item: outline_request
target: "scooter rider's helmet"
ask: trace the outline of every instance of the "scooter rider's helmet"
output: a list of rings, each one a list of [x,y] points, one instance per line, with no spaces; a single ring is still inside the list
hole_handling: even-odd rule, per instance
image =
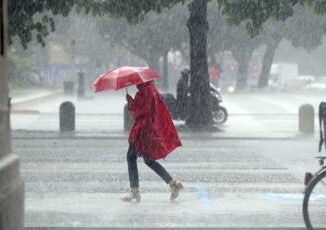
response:
[[[181,71],[181,75],[184,76],[185,76],[189,77],[190,71],[188,68],[185,68]]]

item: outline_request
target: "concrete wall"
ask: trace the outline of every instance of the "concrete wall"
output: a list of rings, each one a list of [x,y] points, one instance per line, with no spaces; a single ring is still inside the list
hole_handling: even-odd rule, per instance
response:
[[[10,121],[10,113],[8,103],[8,89],[7,64],[6,48],[7,40],[7,0],[0,0],[0,79],[0,230],[23,230],[24,222],[24,185],[19,170],[19,160],[17,156],[11,153],[11,144]]]

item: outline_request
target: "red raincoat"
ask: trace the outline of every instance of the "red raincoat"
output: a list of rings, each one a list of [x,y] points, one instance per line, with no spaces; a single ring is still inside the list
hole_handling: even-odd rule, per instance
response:
[[[145,158],[156,160],[164,158],[176,148],[182,145],[181,144],[176,129],[173,123],[169,112],[155,86],[150,81],[136,86],[139,90],[135,96],[134,100],[130,104],[130,111],[135,121],[129,136],[129,143],[134,145],[139,154]]]

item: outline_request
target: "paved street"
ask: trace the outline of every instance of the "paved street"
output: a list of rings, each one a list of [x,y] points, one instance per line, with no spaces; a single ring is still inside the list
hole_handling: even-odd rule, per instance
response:
[[[127,144],[125,139],[97,139],[92,138],[50,139],[34,138],[30,132],[30,137],[13,138],[13,150],[21,157],[21,171],[26,183],[26,226],[33,227],[39,226],[54,227],[64,226],[71,227],[195,227],[303,227],[301,209],[304,171],[317,169],[317,163],[313,158],[316,154],[316,141],[312,138],[296,140],[239,140],[235,139],[225,140],[183,140],[183,146],[162,162],[173,175],[184,183],[185,189],[178,200],[172,203],[168,200],[169,190],[160,178],[147,168],[140,158],[139,167],[141,181],[142,203],[125,204],[119,200],[119,195],[128,189],[126,157]]]
[[[172,175],[184,183],[185,188],[177,202],[169,202],[169,187],[139,159],[139,170],[142,199],[140,203],[124,203],[120,201],[119,196],[129,188],[126,159],[127,137],[122,131],[122,114],[123,94],[98,95],[95,99],[79,100],[72,98],[55,97],[46,101],[41,101],[15,106],[12,116],[13,138],[13,151],[21,157],[21,171],[26,184],[26,227],[108,227],[271,227],[304,227],[301,211],[304,172],[315,171],[319,166],[314,158],[317,154],[318,135],[306,136],[299,134],[297,130],[297,108],[304,103],[312,103],[316,109],[322,95],[299,95],[265,94],[257,96],[253,94],[233,95],[225,95],[225,105],[230,113],[230,118],[226,125],[221,126],[222,131],[214,134],[203,133],[196,135],[180,132],[183,146],[162,162]],[[76,104],[77,118],[77,131],[71,135],[58,133],[58,121],[57,112],[60,102],[64,99],[72,100]]]

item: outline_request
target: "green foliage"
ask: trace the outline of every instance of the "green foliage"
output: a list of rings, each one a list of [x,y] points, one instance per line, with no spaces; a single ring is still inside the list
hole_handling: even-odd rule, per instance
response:
[[[222,9],[223,14],[227,15],[227,19],[229,23],[239,24],[242,22],[246,22],[246,26],[248,31],[251,36],[256,36],[261,32],[262,26],[264,22],[271,18],[273,19],[285,21],[289,17],[293,15],[293,7],[298,4],[303,4],[305,0],[287,0],[289,1],[281,0],[223,0],[217,0],[219,4],[220,9]]]
[[[9,1],[8,9],[9,17],[9,34],[11,39],[14,36],[19,36],[22,44],[26,49],[28,43],[32,40],[34,32],[38,41],[44,46],[44,39],[49,33],[55,29],[54,22],[50,15],[58,15],[67,16],[71,10],[75,9],[79,13],[89,14],[102,17],[107,14],[114,17],[123,17],[127,19],[129,23],[139,23],[151,10],[159,13],[165,8],[170,8],[179,3],[185,3],[186,0],[91,0],[67,0],[63,1],[49,0],[36,1],[16,0],[14,1]],[[317,14],[325,14],[326,10],[326,0],[216,0],[218,7],[222,10],[222,14],[227,17],[227,21],[233,24],[239,24],[244,22],[249,33],[252,37],[259,34],[262,29],[262,25],[270,18],[283,21],[293,15],[293,7],[299,4],[306,4],[309,6],[314,6],[314,9]],[[41,13],[49,14],[37,21],[34,16]]]
[[[318,15],[315,14],[312,8],[301,6],[295,6],[294,9],[294,16],[288,19],[285,23],[286,27],[285,34],[285,38],[291,41],[293,46],[298,47],[303,47],[310,51],[322,43],[321,41],[324,34],[325,33],[326,19],[324,16]]]
[[[9,28],[9,43],[12,43],[12,36],[18,36],[24,48],[27,48],[27,44],[31,41],[33,37],[33,33],[37,34],[36,35],[37,41],[43,45],[45,45],[44,38],[49,34],[49,30],[52,31],[55,29],[53,19],[46,14],[41,20],[35,20],[34,16],[41,13],[45,11],[50,12],[54,15],[60,14],[64,16],[67,16],[74,5],[75,4],[74,0],[57,1],[53,0],[41,1],[34,1],[16,0],[14,1],[8,1]]]
[[[321,15],[325,15],[326,11],[326,1],[324,0],[311,0],[308,2],[312,2],[311,5],[313,5],[312,3],[314,2],[315,3],[314,5],[314,9],[317,14]]]
[[[8,51],[8,55],[9,77],[10,83],[22,85],[28,83],[26,84],[30,83],[25,81],[27,81],[26,75],[30,75],[32,74],[37,75],[39,74],[34,65],[33,60],[28,56],[23,54],[22,52],[17,49],[11,47]]]
[[[66,0],[62,1],[50,0],[30,1],[22,0],[8,1],[9,29],[9,41],[11,44],[13,35],[19,37],[24,48],[27,48],[27,44],[32,40],[34,31],[36,34],[36,38],[43,46],[45,45],[44,38],[49,34],[49,30],[53,31],[55,30],[53,19],[48,15],[38,21],[33,16],[45,12],[49,14],[67,16],[71,10],[75,8],[77,12],[81,13],[90,14],[94,16],[102,16],[106,14],[116,17],[125,17],[130,23],[136,23],[143,19],[146,14],[151,11],[161,12],[165,8],[169,8],[180,2],[184,2],[184,0],[115,0],[90,1],[88,0]]]
[[[188,33],[186,26],[185,27],[188,16],[188,10],[184,7],[179,5],[171,9],[164,9],[160,14],[152,13],[147,13],[145,20],[142,21],[136,24],[129,24],[126,19],[120,18],[108,17],[102,18],[99,28],[101,35],[113,45],[117,44],[123,47],[135,55],[145,60],[149,65],[151,61],[157,61],[158,58],[174,48],[181,49],[181,43],[187,41]]]
[[[104,1],[100,7],[99,4],[93,4],[92,7],[98,9],[104,13],[109,13],[114,16],[127,18],[128,21],[136,23],[143,19],[146,14],[151,11],[155,11],[159,13],[165,8],[170,8],[176,4],[185,1],[183,0],[138,0],[136,1],[132,0],[128,0],[116,1],[113,0],[109,1]]]

